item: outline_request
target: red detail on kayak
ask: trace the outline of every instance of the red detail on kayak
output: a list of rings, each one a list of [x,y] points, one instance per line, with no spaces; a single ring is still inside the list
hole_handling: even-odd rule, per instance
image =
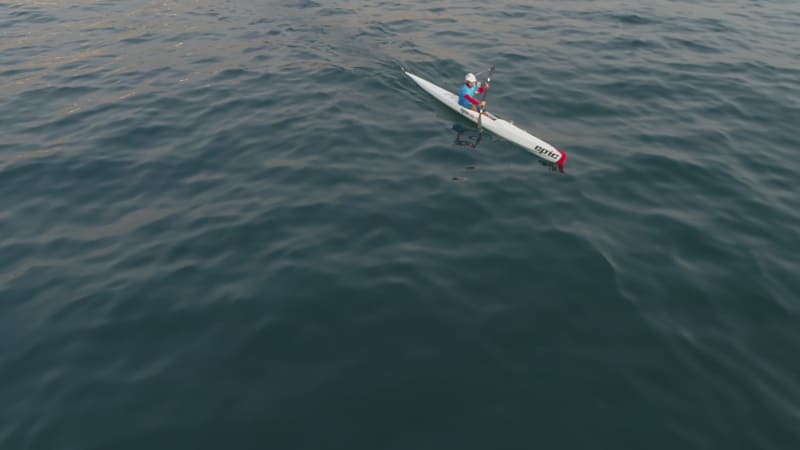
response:
[[[560,149],[558,149],[562,156],[559,159],[555,164],[559,168],[559,172],[564,173],[564,166],[566,162],[567,158],[567,153]]]

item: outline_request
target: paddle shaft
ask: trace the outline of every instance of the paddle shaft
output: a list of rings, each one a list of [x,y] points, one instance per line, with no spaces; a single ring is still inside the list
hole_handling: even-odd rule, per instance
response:
[[[485,110],[485,106],[482,104],[485,100],[488,89],[487,87],[483,92],[481,100],[481,105],[479,110],[478,125],[479,130],[482,126],[481,119],[482,121],[482,116]],[[486,83],[489,84],[491,81],[491,77],[495,69],[494,63],[489,70],[489,74],[488,74]]]

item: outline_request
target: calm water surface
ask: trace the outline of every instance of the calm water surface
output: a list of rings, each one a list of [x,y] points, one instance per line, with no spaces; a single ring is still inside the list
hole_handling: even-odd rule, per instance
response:
[[[26,1],[0,1],[0,440],[1,449],[532,449],[796,449],[800,444],[800,201],[797,195],[800,105],[800,3],[792,1],[556,1],[522,2],[406,1]],[[471,127],[403,76],[401,66],[454,91],[466,71],[482,72],[493,63],[498,67],[488,99],[491,110],[569,153],[566,174],[555,173],[530,154],[495,136],[484,136],[478,148],[456,145],[457,129]]]

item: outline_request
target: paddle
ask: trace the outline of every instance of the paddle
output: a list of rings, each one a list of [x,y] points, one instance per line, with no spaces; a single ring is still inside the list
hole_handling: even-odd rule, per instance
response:
[[[478,124],[478,128],[481,129],[482,124],[481,122],[483,114],[485,110],[485,106],[481,106],[479,112]],[[495,65],[493,64],[489,70],[486,83],[489,84],[491,81],[491,76],[492,76],[495,69]],[[488,89],[485,89],[482,95],[482,97],[481,102],[485,101],[486,96]]]

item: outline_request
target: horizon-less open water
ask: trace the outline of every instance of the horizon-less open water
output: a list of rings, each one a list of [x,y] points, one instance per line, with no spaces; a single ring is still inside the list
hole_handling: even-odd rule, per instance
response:
[[[800,443],[800,320],[798,168],[800,109],[800,4],[792,1],[666,1],[417,2],[204,0],[52,1],[0,1],[0,449],[462,449],[796,449]],[[554,173],[525,151],[490,135],[475,148],[456,145],[457,128],[469,126],[403,76],[400,66],[455,91],[465,71],[482,72],[493,63],[498,67],[487,99],[491,110],[569,153],[566,174]]]

